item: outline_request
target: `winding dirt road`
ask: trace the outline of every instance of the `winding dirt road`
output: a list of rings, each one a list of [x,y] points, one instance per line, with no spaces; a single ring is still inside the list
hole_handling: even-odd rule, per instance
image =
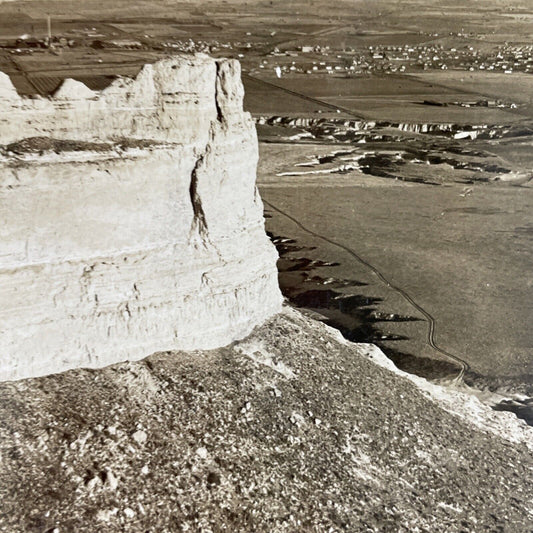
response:
[[[349,254],[361,264],[365,266],[382,283],[388,288],[397,293],[415,309],[424,316],[428,325],[426,341],[436,352],[458,364],[461,370],[454,380],[456,382],[462,382],[465,373],[470,369],[470,365],[463,359],[457,355],[450,352],[439,346],[436,340],[436,320],[430,313],[414,300],[412,296],[403,289],[389,281],[382,272],[381,272],[373,265],[360,256],[357,252],[341,243],[331,239],[312,230],[304,226],[301,222],[291,215],[273,204],[263,199],[263,203],[273,210],[295,223],[300,229],[309,234],[330,244],[343,250]]]

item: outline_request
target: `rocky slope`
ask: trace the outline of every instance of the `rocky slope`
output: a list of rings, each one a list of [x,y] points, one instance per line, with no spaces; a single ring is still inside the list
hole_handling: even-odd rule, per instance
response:
[[[61,374],[0,385],[0,407],[2,454],[0,470],[0,532],[138,532],[142,531],[239,532],[338,532],[530,532],[533,525],[532,429],[509,414],[495,413],[467,394],[449,391],[394,371],[375,347],[348,343],[337,332],[287,308],[243,341],[212,351],[157,353],[141,362],[120,364],[97,370],[74,370]]]
[[[257,143],[253,121],[242,109],[243,92],[238,62],[198,56],[179,56],[144,67],[135,80],[120,79],[98,94],[74,80],[66,80],[52,99],[19,97],[7,76],[0,74],[0,211],[0,331],[0,380],[42,375],[80,366],[98,367],[118,361],[139,359],[161,349],[215,348],[247,335],[255,325],[280,310],[281,301],[275,266],[276,252],[265,235],[261,201],[255,187]]]

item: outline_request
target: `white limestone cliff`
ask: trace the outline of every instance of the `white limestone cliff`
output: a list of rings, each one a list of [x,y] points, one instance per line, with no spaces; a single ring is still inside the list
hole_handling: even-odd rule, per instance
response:
[[[276,252],[265,234],[261,200],[254,184],[258,153],[254,122],[242,109],[243,92],[238,62],[199,55],[174,57],[144,67],[135,80],[119,79],[102,92],[92,92],[77,82],[66,81],[53,99],[19,97],[7,76],[0,73],[0,330],[0,381],[42,375],[82,366],[97,367],[120,361],[139,359],[159,350],[215,348],[245,336],[258,324],[281,309],[281,297],[277,283]]]

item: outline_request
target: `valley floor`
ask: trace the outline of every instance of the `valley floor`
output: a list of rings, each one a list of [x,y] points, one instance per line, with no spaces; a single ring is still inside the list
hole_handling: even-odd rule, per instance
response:
[[[411,371],[431,359],[454,365],[455,361],[439,353],[428,342],[428,319],[393,287],[399,288],[435,319],[434,339],[439,348],[468,363],[467,382],[480,386],[533,396],[530,318],[532,314],[533,291],[531,237],[533,229],[533,189],[529,186],[513,186],[496,182],[463,184],[448,180],[438,184],[405,182],[389,177],[378,177],[355,170],[330,174],[285,175],[287,171],[309,171],[300,162],[341,149],[341,145],[281,144],[261,143],[259,183],[267,217],[266,229],[275,237],[293,240],[284,248],[284,268],[293,277],[287,281],[287,272],[281,278],[282,284],[338,291],[343,298],[364,298],[374,317],[372,336],[354,335],[353,340],[369,340],[396,353],[398,364],[402,356]],[[354,330],[345,317],[332,316],[331,304],[313,306],[308,297],[303,307],[317,307],[348,333]],[[439,179],[447,169],[426,167],[426,179]],[[378,320],[389,315],[398,315],[410,320]],[[315,263],[303,269],[297,264],[304,258]],[[311,283],[311,278],[322,279],[322,284]],[[387,282],[375,275],[378,270]],[[350,251],[362,258],[358,261]]]

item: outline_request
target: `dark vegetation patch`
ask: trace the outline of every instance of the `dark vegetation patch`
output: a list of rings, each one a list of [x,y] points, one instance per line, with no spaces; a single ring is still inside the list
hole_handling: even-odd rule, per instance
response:
[[[420,376],[430,380],[437,380],[449,376],[456,375],[460,368],[457,364],[447,361],[418,356],[414,354],[403,352],[390,347],[384,348],[380,347],[386,354],[388,358],[392,360],[397,367],[406,372]]]
[[[46,137],[31,137],[5,145],[0,146],[0,152],[6,155],[10,152],[17,155],[22,155],[26,153],[37,153],[54,152],[58,154],[65,152],[79,152],[83,151],[102,152],[106,152],[118,148],[124,150],[132,148],[147,148],[162,144],[157,141],[141,139],[121,139],[117,140],[112,143],[57,139]]]
[[[533,398],[526,398],[528,399],[521,400],[515,399],[511,400],[503,400],[492,408],[495,410],[498,411],[508,411],[513,413],[519,418],[525,421],[528,425],[533,426]]]

